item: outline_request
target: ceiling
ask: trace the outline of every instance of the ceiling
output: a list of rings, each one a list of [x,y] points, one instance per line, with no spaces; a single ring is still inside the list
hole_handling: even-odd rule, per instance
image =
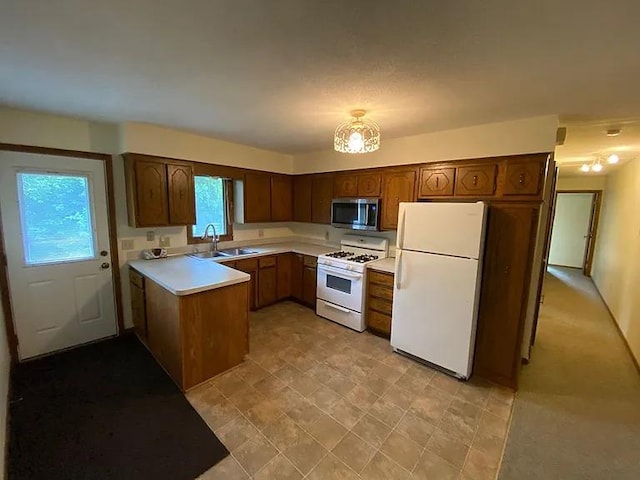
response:
[[[332,147],[332,132],[353,108],[365,108],[382,129],[382,139],[464,126],[550,114],[607,118],[625,118],[640,115],[640,62],[638,58],[640,5],[637,0],[599,1],[592,0],[517,2],[502,0],[431,2],[412,0],[196,0],[166,1],[4,0],[0,20],[0,104],[114,122],[141,121],[198,132],[240,143],[288,153]]]
[[[568,129],[564,145],[556,147],[555,158],[560,167],[561,176],[596,175],[606,175],[630,161],[640,158],[640,118],[599,120],[582,118],[563,118],[560,123]],[[603,161],[604,168],[599,174],[592,172],[584,173],[579,170],[580,166],[585,163],[590,164],[599,158]],[[620,160],[617,165],[607,165],[606,158],[612,154],[617,154]],[[620,129],[620,134],[616,136],[607,136],[605,131],[615,128]]]

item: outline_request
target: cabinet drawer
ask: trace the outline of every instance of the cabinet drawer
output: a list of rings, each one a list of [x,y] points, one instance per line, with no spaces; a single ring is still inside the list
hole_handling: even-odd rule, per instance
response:
[[[366,319],[367,327],[388,335],[390,335],[391,331],[391,316],[380,313],[369,309],[366,315]]]
[[[393,297],[393,288],[388,286],[379,285],[377,284],[371,283],[369,287],[369,292],[367,293],[371,296],[381,298],[392,301]]]
[[[380,299],[375,297],[369,297],[369,307],[381,313],[384,313],[388,315],[392,315],[392,302],[387,300]]]
[[[453,196],[454,188],[455,168],[421,168],[420,173],[419,189],[418,196],[419,198],[435,196]]]
[[[250,271],[255,270],[258,268],[258,259],[256,258],[248,258],[250,259],[245,259],[236,261],[236,269],[246,272]]]
[[[134,269],[130,268],[129,271],[129,275],[130,281],[131,283],[139,288],[144,289],[144,277]]]
[[[393,288],[394,282],[394,275],[392,274],[385,273],[374,271],[368,271],[369,283],[376,283],[381,285],[385,285]]]
[[[543,174],[543,162],[528,162],[524,163],[508,163],[506,167],[506,177],[503,192],[504,195],[537,195],[540,193]]]
[[[485,164],[475,166],[459,167],[456,172],[455,191],[455,196],[487,196],[495,194],[497,165],[495,164]]]
[[[276,262],[277,260],[275,256],[270,256],[266,257],[260,257],[259,260],[259,267],[262,268],[271,267],[276,266]]]
[[[304,255],[304,259],[303,262],[304,266],[315,268],[317,267],[317,257],[306,255]]]

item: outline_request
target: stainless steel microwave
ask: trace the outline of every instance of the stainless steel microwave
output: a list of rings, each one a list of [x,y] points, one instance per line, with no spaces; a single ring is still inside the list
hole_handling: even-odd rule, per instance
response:
[[[331,225],[340,228],[346,228],[356,230],[379,230],[379,207],[380,199],[376,198],[357,199],[355,198],[332,199],[331,220]]]

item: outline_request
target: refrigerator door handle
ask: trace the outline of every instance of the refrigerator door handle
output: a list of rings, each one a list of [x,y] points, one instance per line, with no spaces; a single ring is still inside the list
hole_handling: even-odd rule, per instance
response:
[[[402,208],[402,214],[399,223],[399,227],[397,241],[397,246],[398,250],[403,249],[404,247],[404,236],[405,226],[406,212],[406,208]]]
[[[395,277],[396,279],[396,289],[400,289],[401,288],[402,262],[402,250],[397,251],[397,264]]]

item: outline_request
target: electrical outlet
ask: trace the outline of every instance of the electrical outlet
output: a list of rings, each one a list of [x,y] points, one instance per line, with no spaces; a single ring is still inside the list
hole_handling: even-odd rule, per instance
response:
[[[121,249],[124,250],[133,250],[134,248],[134,240],[132,239],[125,239],[121,240]]]
[[[163,237],[161,236],[159,240],[159,246],[162,247],[169,247],[170,245],[170,237],[168,236]]]
[[[155,232],[153,231],[147,231],[146,234],[146,240],[150,242],[155,240]]]
[[[264,230],[262,229],[258,229],[258,237],[260,237],[260,238],[264,237]]]

